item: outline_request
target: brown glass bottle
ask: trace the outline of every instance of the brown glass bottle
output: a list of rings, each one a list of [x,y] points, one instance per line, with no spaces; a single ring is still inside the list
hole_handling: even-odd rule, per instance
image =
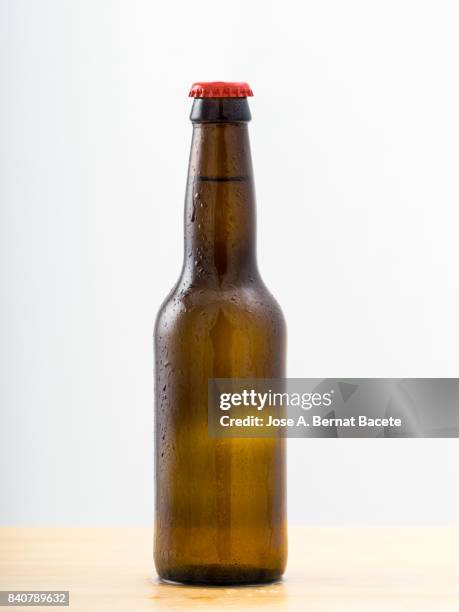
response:
[[[193,133],[185,205],[185,252],[181,278],[160,308],[155,329],[155,565],[161,579],[187,583],[218,584],[262,583],[280,579],[285,568],[287,551],[285,492],[285,440],[276,438],[215,439],[208,436],[207,421],[208,378],[279,378],[285,376],[285,324],[280,308],[265,286],[259,274],[256,261],[255,196],[247,122],[251,119],[247,99],[237,90],[240,97],[195,98],[191,114]]]

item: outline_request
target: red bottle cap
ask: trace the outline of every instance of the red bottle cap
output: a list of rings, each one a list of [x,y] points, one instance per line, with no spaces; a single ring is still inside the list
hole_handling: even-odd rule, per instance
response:
[[[249,97],[253,96],[253,92],[247,82],[197,82],[193,84],[189,93],[189,97],[200,98],[232,98]]]

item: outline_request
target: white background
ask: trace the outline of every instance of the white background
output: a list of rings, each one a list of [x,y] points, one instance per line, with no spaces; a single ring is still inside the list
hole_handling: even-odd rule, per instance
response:
[[[265,280],[284,308],[289,328],[289,376],[458,377],[459,225],[459,5],[454,0],[242,1],[0,0],[0,193],[1,207],[0,522],[4,524],[140,524],[152,521],[152,329],[155,312],[179,274],[182,254],[182,211],[190,138],[188,86],[195,80],[248,80],[254,89],[251,131],[258,200],[259,261]],[[457,476],[459,445],[457,440],[294,440],[289,445],[289,514],[293,523],[387,523],[391,524],[456,523],[459,515]]]

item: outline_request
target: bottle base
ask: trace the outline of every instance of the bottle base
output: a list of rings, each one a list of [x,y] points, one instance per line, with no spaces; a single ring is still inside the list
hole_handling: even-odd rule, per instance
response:
[[[171,570],[158,572],[160,580],[167,583],[178,585],[222,586],[232,586],[243,585],[247,586],[273,583],[281,580],[282,575],[279,571],[265,568],[243,567],[227,567],[208,565],[206,566],[195,566],[175,568]]]

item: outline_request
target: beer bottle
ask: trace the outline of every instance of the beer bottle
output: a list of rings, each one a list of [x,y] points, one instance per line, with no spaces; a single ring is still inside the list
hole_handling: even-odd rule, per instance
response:
[[[208,436],[208,378],[280,378],[285,376],[285,355],[286,333],[282,312],[260,277],[256,259],[255,196],[248,128],[251,117],[247,99],[253,93],[246,83],[195,83],[189,93],[194,99],[190,117],[193,130],[185,203],[184,262],[180,278],[160,308],[155,325],[155,564],[160,578],[181,583],[220,584],[264,583],[279,579],[284,571],[287,551],[286,528],[285,440],[280,438],[215,439]]]

